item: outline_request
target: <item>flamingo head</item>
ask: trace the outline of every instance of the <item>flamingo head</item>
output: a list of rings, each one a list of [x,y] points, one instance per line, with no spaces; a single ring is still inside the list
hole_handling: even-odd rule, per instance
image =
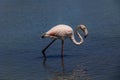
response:
[[[85,36],[84,35],[85,39],[88,35],[88,31],[85,25],[79,25],[81,30],[84,32]]]

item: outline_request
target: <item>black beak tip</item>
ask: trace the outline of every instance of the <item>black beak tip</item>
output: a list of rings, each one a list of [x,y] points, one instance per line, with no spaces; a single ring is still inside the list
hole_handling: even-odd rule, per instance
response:
[[[84,38],[85,38],[89,35],[85,35]]]

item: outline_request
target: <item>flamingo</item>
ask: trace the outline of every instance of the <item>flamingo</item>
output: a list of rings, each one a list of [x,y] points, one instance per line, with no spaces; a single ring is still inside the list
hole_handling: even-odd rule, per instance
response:
[[[60,39],[62,41],[62,45],[61,50],[63,51],[64,40],[67,38],[71,38],[69,39],[76,45],[81,45],[83,42],[84,41],[82,37],[79,33],[78,30],[81,29],[84,33],[85,36],[84,37],[86,38],[88,34],[88,31],[85,25],[78,25],[75,30],[74,32],[73,29],[69,26],[64,24],[60,24],[58,25],[57,25],[52,28],[46,32],[42,34],[41,38],[45,38],[50,37],[48,38],[53,38],[53,41],[48,44],[42,51],[44,57],[46,57],[45,52],[48,47],[54,42],[58,39]],[[79,42],[75,40],[74,33],[76,33],[80,39],[80,41]],[[63,53],[60,55],[63,56]]]

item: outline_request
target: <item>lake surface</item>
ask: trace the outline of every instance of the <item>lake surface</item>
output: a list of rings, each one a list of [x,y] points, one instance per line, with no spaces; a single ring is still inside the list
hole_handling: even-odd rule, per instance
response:
[[[120,23],[120,0],[90,0],[92,1],[84,0],[46,0],[0,0],[0,80],[120,80]],[[88,37],[84,41],[84,43],[80,46],[76,46],[68,39],[65,40],[64,49],[64,56],[65,57],[61,58],[61,42],[62,41],[58,40],[46,50],[47,59],[45,61],[41,51],[52,39],[40,39],[41,34],[45,32],[57,24],[65,24],[70,25],[73,29],[79,24],[83,24],[87,26],[89,33]]]

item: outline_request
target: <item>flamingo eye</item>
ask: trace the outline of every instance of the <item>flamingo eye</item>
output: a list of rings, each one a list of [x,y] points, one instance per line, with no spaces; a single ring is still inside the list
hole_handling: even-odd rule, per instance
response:
[[[86,28],[82,26],[81,29],[83,30],[87,29]]]
[[[83,29],[86,29],[86,27],[83,27]]]

